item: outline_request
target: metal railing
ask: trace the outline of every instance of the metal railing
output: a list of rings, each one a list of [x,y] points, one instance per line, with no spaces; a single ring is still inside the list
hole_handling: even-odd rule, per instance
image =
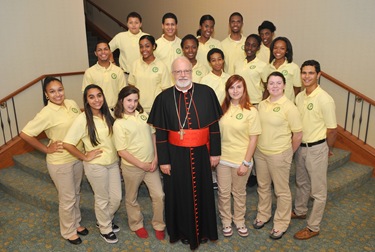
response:
[[[324,89],[335,99],[338,123],[348,132],[359,140],[363,141],[364,144],[367,144],[373,147],[375,146],[375,127],[370,127],[370,125],[374,125],[375,121],[375,110],[374,112],[375,101],[340,81],[326,73],[322,71],[320,82]]]
[[[113,21],[118,24],[118,25],[126,30],[128,30],[127,26],[123,23],[117,19],[101,7],[92,1],[90,0],[86,0],[86,3],[91,5],[97,9],[98,11],[102,13]]]
[[[42,84],[43,79],[47,76],[54,76],[63,81],[65,90],[70,93],[69,98],[75,97],[75,99],[78,103],[81,99],[81,76],[79,76],[79,86],[76,80],[70,82],[67,80],[73,76],[83,75],[85,72],[71,72],[69,73],[59,73],[44,75],[41,76],[28,83],[19,89],[0,100],[0,136],[1,134],[0,143],[0,150],[5,146],[15,137],[19,135],[21,129],[25,124],[28,121],[43,107],[42,95],[43,95],[41,86],[35,85],[39,83]]]

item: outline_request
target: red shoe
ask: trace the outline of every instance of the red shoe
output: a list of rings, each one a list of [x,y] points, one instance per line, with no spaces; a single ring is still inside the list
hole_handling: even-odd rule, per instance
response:
[[[155,235],[158,240],[164,240],[165,236],[165,234],[164,230],[160,231],[159,230],[155,230]]]
[[[140,238],[144,238],[142,239],[148,238],[148,234],[147,230],[143,227],[135,231],[136,235]]]

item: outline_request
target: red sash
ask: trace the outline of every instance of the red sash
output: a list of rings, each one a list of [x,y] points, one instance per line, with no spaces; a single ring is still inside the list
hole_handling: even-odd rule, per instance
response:
[[[209,128],[207,127],[208,128],[196,129],[182,129],[182,133],[179,131],[169,131],[168,138],[169,143],[175,145],[175,146],[188,147],[196,147],[208,144],[209,142]]]

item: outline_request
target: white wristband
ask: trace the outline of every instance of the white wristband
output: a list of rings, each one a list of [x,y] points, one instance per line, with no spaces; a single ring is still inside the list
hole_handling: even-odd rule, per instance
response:
[[[252,161],[248,162],[245,160],[243,160],[242,164],[247,167],[250,167],[252,165]]]

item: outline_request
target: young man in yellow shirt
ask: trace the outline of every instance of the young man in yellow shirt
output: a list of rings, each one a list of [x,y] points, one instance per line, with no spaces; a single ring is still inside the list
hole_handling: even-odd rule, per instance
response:
[[[297,188],[295,202],[295,206],[291,214],[291,219],[305,219],[308,209],[308,203],[310,196],[314,199],[313,206],[307,221],[307,226],[294,235],[294,239],[304,240],[309,239],[319,234],[320,227],[320,223],[323,217],[327,196],[327,179],[328,157],[332,155],[332,150],[337,134],[337,125],[335,111],[335,103],[331,96],[320,87],[318,80],[321,74],[319,61],[309,60],[303,63],[301,67],[301,77],[305,90],[299,93],[296,98],[296,105],[301,114],[303,135],[301,144],[295,154],[296,172],[296,182]]]

